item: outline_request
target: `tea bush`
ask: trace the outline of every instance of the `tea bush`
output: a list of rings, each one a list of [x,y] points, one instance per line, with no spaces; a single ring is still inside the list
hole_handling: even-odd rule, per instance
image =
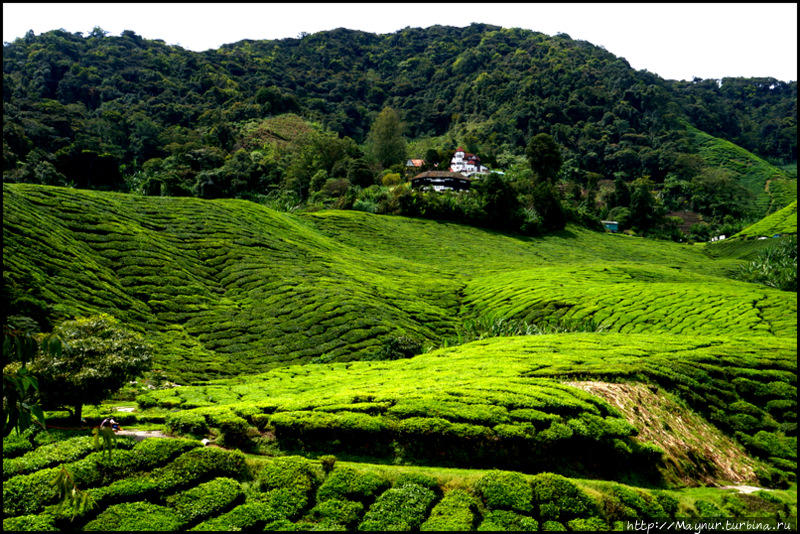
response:
[[[523,476],[518,473],[496,471],[492,471],[477,481],[475,485],[475,490],[482,498],[486,506],[491,509],[502,509],[520,512],[533,512],[533,492],[530,485]]]
[[[188,411],[180,411],[167,415],[165,423],[169,431],[181,434],[190,434],[202,436],[208,433],[208,425],[205,417],[199,413]]]
[[[97,518],[89,522],[84,526],[84,530],[117,531],[143,531],[147,530],[164,531],[172,531],[180,529],[183,523],[176,513],[172,509],[146,502],[135,502],[119,504],[111,506],[99,514]]]
[[[429,517],[420,527],[420,531],[466,531],[473,530],[477,511],[477,503],[474,497],[462,489],[454,489],[446,494],[432,509]]]
[[[539,517],[544,521],[551,520],[564,521],[578,517],[595,515],[597,509],[590,497],[573,483],[563,476],[550,473],[542,473],[534,476],[531,482],[533,497],[537,504]]]
[[[198,521],[220,513],[233,505],[243,498],[243,493],[239,484],[235,479],[221,477],[198,485],[180,493],[168,497],[165,502],[170,507],[175,510],[184,524],[192,524]]]
[[[507,510],[492,510],[485,515],[477,530],[482,531],[535,531],[539,530],[539,524],[537,520],[531,517]]]
[[[373,472],[361,473],[350,467],[336,467],[327,477],[317,490],[316,499],[320,502],[331,499],[342,500],[356,500],[366,504],[370,502],[389,487],[389,482]]]
[[[361,502],[355,501],[333,499],[329,499],[318,503],[309,512],[309,517],[319,523],[350,529],[354,527],[359,520],[364,510],[364,506]]]
[[[414,530],[418,529],[424,521],[436,497],[434,492],[416,484],[406,484],[402,486],[391,488],[380,495],[366,513],[358,527],[359,530],[374,531],[383,531]]]

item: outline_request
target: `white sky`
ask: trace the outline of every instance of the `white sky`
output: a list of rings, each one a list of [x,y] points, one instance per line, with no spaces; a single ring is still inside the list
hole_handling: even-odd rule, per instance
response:
[[[519,27],[553,35],[560,32],[602,46],[615,55],[623,57],[636,69],[646,69],[667,79],[720,78],[727,76],[771,76],[784,81],[797,80],[797,3],[741,4],[735,3],[713,4],[496,4],[492,3],[332,4],[43,4],[3,3],[3,42],[9,42],[31,30],[36,34],[58,28],[87,34],[97,25],[115,36],[128,29],[148,39],[160,39],[198,52],[244,39],[278,39],[342,27],[376,33],[390,33],[406,27],[426,27],[437,24],[463,27],[478,22],[505,27]]]

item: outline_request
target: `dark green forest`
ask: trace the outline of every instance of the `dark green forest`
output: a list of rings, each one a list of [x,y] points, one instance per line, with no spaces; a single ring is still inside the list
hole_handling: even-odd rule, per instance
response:
[[[243,41],[200,53],[142,38],[130,30],[113,37],[98,27],[86,36],[58,30],[17,39],[3,48],[3,181],[61,185],[155,195],[246,198],[284,209],[321,206],[457,220],[531,233],[562,227],[566,220],[597,227],[601,218],[613,218],[639,233],[658,237],[703,239],[714,232],[732,233],[784,206],[796,195],[797,123],[797,83],[767,78],[673,81],[639,70],[600,47],[560,34],[552,37],[532,31],[475,24],[468,27],[408,28],[386,36],[342,29],[274,41]],[[424,158],[428,168],[439,162],[445,167],[458,144],[479,155],[483,163],[506,174],[480,184],[476,194],[422,194],[402,185],[405,157]],[[560,163],[552,176],[537,168],[529,147],[541,133],[552,139]],[[376,132],[382,109],[403,137],[390,159],[379,155],[387,140]],[[700,220],[689,233],[670,212],[694,212]]]

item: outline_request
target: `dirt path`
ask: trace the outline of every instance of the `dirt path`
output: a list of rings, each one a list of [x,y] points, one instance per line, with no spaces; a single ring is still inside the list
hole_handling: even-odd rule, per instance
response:
[[[129,436],[133,437],[136,441],[140,441],[146,438],[156,437],[167,438],[172,437],[167,435],[160,431],[148,431],[126,430],[121,430],[115,433],[118,436]]]
[[[738,492],[747,494],[756,492],[757,491],[772,491],[768,489],[753,486],[745,485],[729,485],[727,486],[723,486],[719,489],[733,489],[738,491]]]

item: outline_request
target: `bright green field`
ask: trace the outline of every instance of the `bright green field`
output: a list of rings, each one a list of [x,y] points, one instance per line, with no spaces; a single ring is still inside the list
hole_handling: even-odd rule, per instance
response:
[[[4,441],[3,479],[4,529],[201,530],[619,530],[627,518],[768,517],[796,520],[797,402],[797,295],[737,281],[726,276],[744,261],[735,254],[710,255],[703,247],[592,232],[575,227],[543,238],[522,238],[455,224],[346,211],[286,215],[246,201],[143,197],[8,183],[4,187],[4,277],[16,292],[30,293],[52,309],[55,318],[106,311],[144,334],[155,347],[157,367],[184,386],[154,391],[114,403],[136,407],[135,413],[114,413],[124,427],[160,428],[179,439],[123,441],[111,460],[94,451],[88,432],[39,434],[33,443],[13,436]],[[675,488],[666,483],[673,467],[614,403],[575,386],[577,382],[638,384],[665,399],[680,413],[691,411],[734,442],[736,453],[755,469],[751,483],[786,490],[744,495],[713,488]],[[58,509],[52,479],[63,464],[98,505],[73,519]],[[398,335],[423,340],[427,351],[408,360],[368,361]],[[727,483],[707,473],[716,450],[686,458],[680,471]],[[200,436],[251,454],[198,446]],[[86,408],[87,417],[102,417],[114,404]],[[505,337],[516,327],[551,334]],[[332,472],[319,458],[332,453],[339,457]],[[660,428],[665,439],[681,439],[675,430]]]
[[[37,290],[56,318],[99,312],[110,313],[145,334],[157,348],[157,365],[180,383],[265,370],[280,365],[307,362],[320,355],[330,362],[372,357],[392,338],[407,335],[435,347],[453,336],[464,320],[477,318],[524,317],[544,323],[559,323],[564,315],[593,321],[615,331],[713,333],[728,320],[735,331],[753,330],[781,335],[796,327],[794,296],[724,279],[737,260],[712,260],[699,249],[684,245],[603,234],[575,228],[542,239],[519,238],[465,226],[355,212],[322,212],[294,217],[245,201],[145,197],[40,186],[4,184],[4,276],[23,291]],[[710,325],[698,320],[692,294],[699,291],[704,303],[721,306]]]

